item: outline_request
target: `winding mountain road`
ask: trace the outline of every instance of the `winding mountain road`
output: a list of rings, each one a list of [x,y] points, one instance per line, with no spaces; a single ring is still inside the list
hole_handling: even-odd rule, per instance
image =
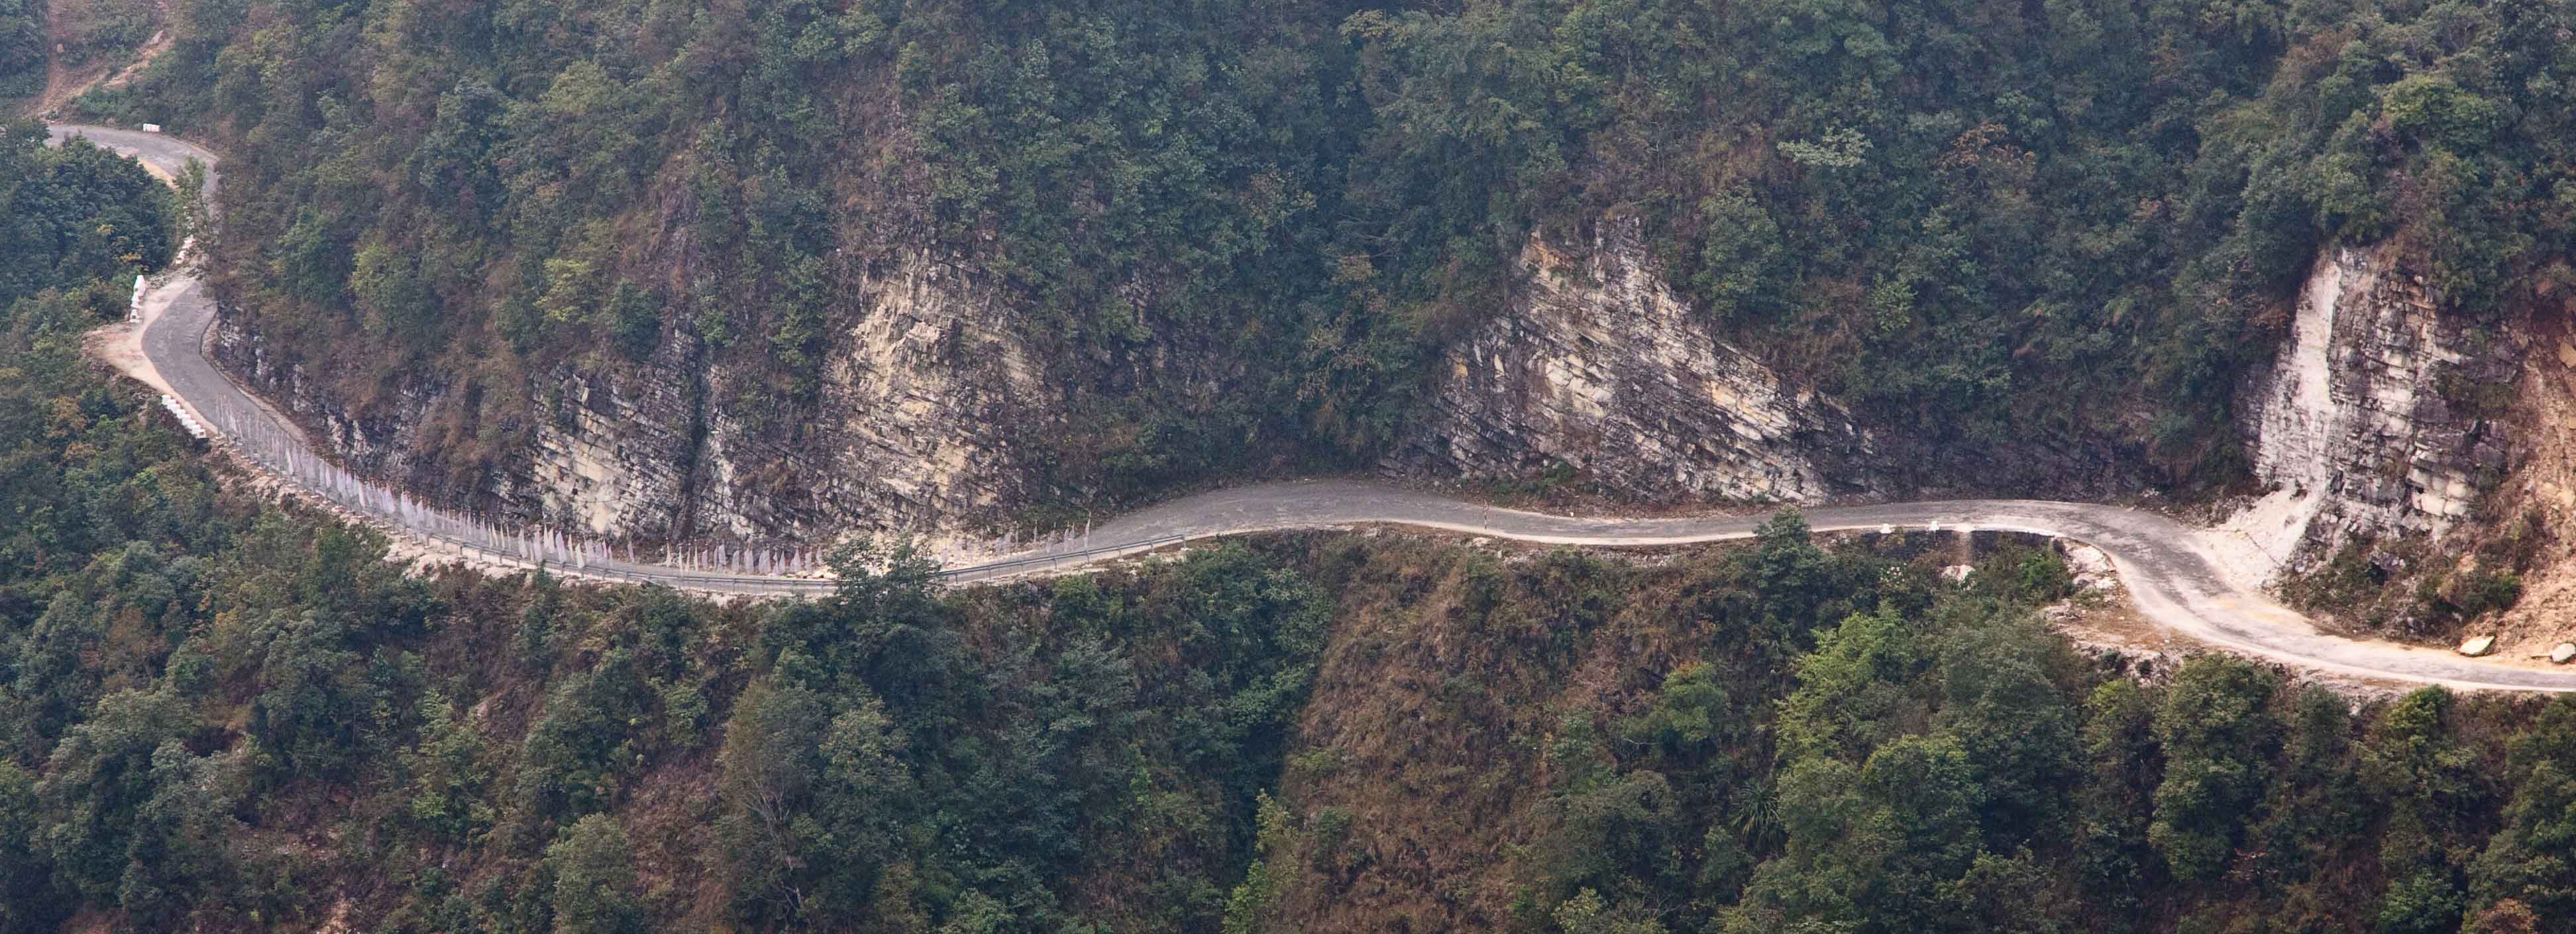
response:
[[[2107,552],[2143,617],[2210,646],[2350,678],[2510,691],[2576,691],[2576,671],[2539,667],[2505,659],[2468,659],[2443,651],[2326,635],[2297,613],[2235,583],[2221,569],[2227,551],[2212,545],[2213,534],[2149,512],[2104,505],[2024,500],[1957,500],[1811,509],[1805,517],[1819,531],[1878,529],[1884,527],[2022,531],[2083,541]],[[1417,490],[1351,480],[1318,480],[1243,487],[1174,500],[1109,521],[1093,529],[1088,539],[1113,545],[1066,554],[1039,554],[948,571],[959,582],[994,580],[1081,565],[1198,538],[1278,530],[1394,524],[1552,544],[1603,546],[1674,545],[1748,538],[1765,516],[1654,518],[1575,518],[1472,504]],[[215,306],[192,271],[180,269],[154,290],[135,338],[145,362],[138,376],[162,386],[205,425],[244,427],[301,438],[292,425],[221,372],[204,354]],[[828,582],[593,559],[573,573],[716,592],[750,594],[803,593],[828,589]],[[98,127],[55,125],[54,139],[77,135],[144,161],[165,174],[176,174],[191,157],[208,165],[211,190],[215,154],[167,136]],[[383,509],[366,516],[451,553],[478,547],[439,528],[408,523],[399,509]]]

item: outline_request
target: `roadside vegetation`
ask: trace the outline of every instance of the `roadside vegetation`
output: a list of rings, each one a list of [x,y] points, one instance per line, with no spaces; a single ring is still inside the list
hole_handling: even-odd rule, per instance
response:
[[[0,231],[0,305],[12,304],[50,290],[73,293],[74,299],[103,309],[112,301],[120,318],[135,274],[157,271],[173,260],[182,220],[178,199],[136,163],[82,140],[49,149],[45,127],[35,122],[0,122],[0,216],[10,220]],[[85,293],[95,286],[113,291],[94,297]]]
[[[2525,577],[2554,536],[2544,512],[2530,510],[2513,517],[2487,515],[2438,547],[2421,535],[2350,539],[2308,568],[2284,576],[2281,594],[2299,609],[2366,630],[2420,640],[2453,641],[2520,603]]]

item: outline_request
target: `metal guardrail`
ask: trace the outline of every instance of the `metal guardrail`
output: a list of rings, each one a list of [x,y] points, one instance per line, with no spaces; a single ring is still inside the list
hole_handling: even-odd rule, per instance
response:
[[[235,439],[212,432],[198,433],[191,419],[166,396],[161,397],[170,414],[198,436],[235,449],[236,455],[274,478],[335,509],[344,510],[364,521],[382,523],[417,538],[457,548],[461,553],[481,553],[507,561],[542,566],[576,576],[681,586],[716,584],[800,592],[824,592],[837,585],[834,579],[694,572],[680,569],[648,570],[593,565],[586,562],[535,561],[494,551],[485,545],[422,528],[399,525],[392,517],[353,507],[295,473],[283,470],[233,443]],[[1023,556],[965,566],[939,569],[934,575],[946,580],[992,575],[1014,569],[1035,570],[1151,551],[1187,542],[1189,535],[1169,535],[1146,540],[1068,551]]]
[[[1072,561],[1078,563],[1085,559],[1151,551],[1170,545],[1186,543],[1187,535],[1173,535],[1145,541],[1052,554],[1037,555],[957,568],[940,570],[939,577],[951,578],[1021,566],[1033,566]]]
[[[838,583],[831,578],[796,578],[761,575],[730,575],[683,572],[654,572],[605,567],[555,565],[556,569],[580,576],[593,576],[647,583],[683,584],[726,584],[803,591],[829,590]],[[1157,550],[1164,547],[1186,543],[1188,536],[1172,535],[1143,541],[1065,552],[1028,556],[953,568],[943,568],[934,575],[948,580],[1018,568],[1034,570]],[[476,548],[471,544],[431,533],[421,532],[424,537],[452,543],[462,548]]]
[[[691,572],[682,570],[648,571],[582,564],[535,562],[560,573],[633,582],[683,586],[715,584],[758,587],[797,592],[824,592],[838,586],[833,578],[801,578],[770,575],[734,575]],[[939,570],[934,575],[946,581],[1014,569],[1035,570],[1152,551],[1187,542],[1188,535],[1171,535],[1143,541],[1063,552],[1027,556]],[[462,551],[491,553],[481,545],[426,530],[406,529],[410,534],[456,547]],[[337,503],[320,491],[290,477],[288,481],[326,502]],[[506,556],[506,560],[526,563],[526,559]]]
[[[577,576],[683,587],[713,584],[797,592],[828,592],[838,581],[810,576],[776,576],[772,574],[710,574],[706,571],[641,571],[578,561],[543,561],[493,550],[487,545],[410,525],[401,525],[392,517],[356,507],[298,475],[254,455],[231,437],[214,432],[198,432],[191,418],[167,396],[161,396],[165,409],[193,434],[233,450],[235,456],[332,509],[343,509],[363,522],[378,522],[423,540],[450,546],[460,553],[479,553],[515,563],[530,563]],[[963,579],[1017,569],[1042,569],[1149,551],[1188,542],[1188,535],[1166,535],[1128,543],[1008,558],[935,571],[941,579]]]
[[[676,569],[668,571],[641,571],[606,566],[550,564],[552,570],[579,576],[601,577],[643,583],[687,585],[723,584],[762,587],[794,591],[826,591],[838,585],[834,578],[801,578],[770,575],[734,575],[690,572]],[[1188,535],[1171,535],[1143,541],[1064,552],[1028,556],[938,570],[934,576],[948,581],[1017,568],[1034,570],[1153,551],[1168,546],[1187,543]],[[455,546],[461,550],[487,552],[485,548],[474,543],[423,530],[407,529],[413,535]],[[313,495],[320,496],[320,491],[306,487]],[[525,563],[526,558],[507,559]]]

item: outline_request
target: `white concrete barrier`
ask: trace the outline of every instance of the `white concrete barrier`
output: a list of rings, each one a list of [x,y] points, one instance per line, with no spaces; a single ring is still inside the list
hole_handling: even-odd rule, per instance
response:
[[[183,429],[196,438],[206,439],[212,436],[209,428],[199,422],[170,395],[164,394],[159,397],[163,407],[180,422]]]

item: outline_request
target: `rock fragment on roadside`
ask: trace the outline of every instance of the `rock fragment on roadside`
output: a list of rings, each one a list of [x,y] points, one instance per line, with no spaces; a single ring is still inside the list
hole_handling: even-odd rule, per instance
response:
[[[2463,656],[2476,657],[2487,655],[2492,651],[2495,641],[2495,637],[2491,635],[2472,637],[2464,642],[2457,648],[2457,652]]]

